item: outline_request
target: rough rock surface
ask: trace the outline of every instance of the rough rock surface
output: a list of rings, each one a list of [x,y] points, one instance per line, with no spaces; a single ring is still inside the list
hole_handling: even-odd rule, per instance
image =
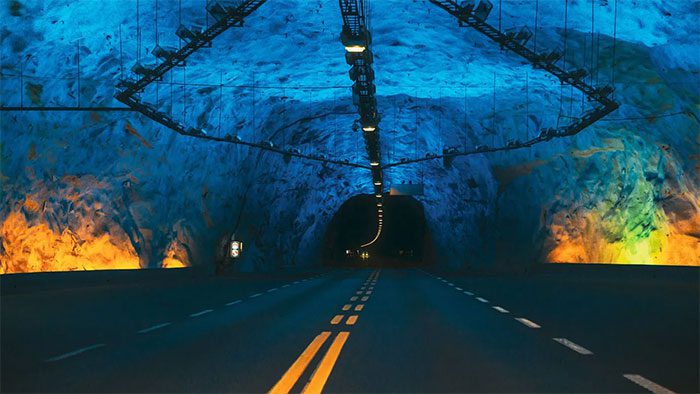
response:
[[[247,243],[240,270],[260,270],[317,263],[324,232],[334,212],[350,196],[371,191],[369,171],[306,162],[244,148],[183,137],[132,112],[0,112],[2,190],[0,272],[78,269],[211,265],[221,239],[234,232]],[[426,182],[423,201],[439,262],[454,269],[467,266],[518,267],[537,262],[601,262],[700,265],[700,121],[699,1],[646,0],[618,5],[615,51],[616,97],[622,108],[575,137],[551,141],[525,150],[460,157],[447,167],[437,160],[387,170],[386,182]],[[268,141],[365,164],[360,135],[351,129],[354,116],[342,46],[337,40],[341,21],[334,1],[269,1],[247,20],[244,28],[233,28],[149,90],[142,97],[186,124],[201,127],[216,135],[233,134],[252,141]],[[371,18],[385,163],[441,152],[444,146],[502,145],[564,121],[588,108],[580,96],[469,30],[458,27],[451,17],[423,0],[372,2]],[[208,23],[203,1],[182,1],[182,12],[175,2],[149,0],[127,1],[7,0],[0,4],[2,50],[0,96],[1,106],[121,106],[113,98],[116,81],[137,61],[156,62],[150,52],[156,43],[177,46],[177,24]],[[567,65],[593,69],[593,84],[611,83],[615,0],[578,1],[540,1],[537,34],[537,48],[565,48]],[[535,13],[530,0],[504,1],[501,13],[497,3],[488,21],[506,28],[527,25],[534,31]]]

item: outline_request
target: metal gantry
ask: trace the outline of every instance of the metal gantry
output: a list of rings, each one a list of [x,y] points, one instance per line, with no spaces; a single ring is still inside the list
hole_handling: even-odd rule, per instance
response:
[[[332,164],[370,169],[370,166],[352,163],[347,160],[330,159],[321,154],[317,155],[302,154],[298,149],[277,147],[271,141],[259,142],[244,141],[239,137],[228,134],[223,137],[212,136],[202,129],[186,126],[169,115],[159,110],[152,104],[142,102],[139,96],[150,84],[162,80],[164,75],[176,67],[185,65],[188,57],[200,49],[212,46],[212,40],[231,27],[242,27],[245,18],[261,6],[266,0],[235,1],[234,5],[229,6],[219,2],[212,2],[207,5],[207,12],[215,18],[216,22],[207,28],[189,28],[181,24],[175,34],[186,43],[180,49],[164,47],[157,45],[152,52],[155,57],[162,60],[156,67],[148,67],[137,62],[131,69],[139,78],[135,80],[129,79],[121,80],[118,85],[119,90],[115,97],[130,108],[180,134],[201,139],[242,145],[284,155],[287,159],[293,157]]]
[[[582,69],[568,71],[556,64],[563,55],[557,50],[538,53],[525,46],[532,34],[527,28],[502,32],[485,21],[493,7],[489,0],[481,0],[477,6],[472,1],[467,1],[460,4],[451,0],[429,0],[434,4],[456,17],[460,27],[469,27],[479,32],[501,47],[517,54],[526,60],[535,68],[543,69],[558,78],[562,84],[570,85],[583,93],[589,101],[595,103],[594,108],[584,113],[567,125],[555,128],[542,128],[537,136],[525,141],[510,141],[504,146],[499,147],[477,146],[470,150],[461,151],[455,148],[444,148],[442,154],[427,153],[424,158],[404,159],[398,162],[385,165],[386,168],[436,159],[448,159],[453,157],[492,152],[512,150],[527,147],[559,137],[572,136],[619,108],[619,104],[610,97],[614,89],[610,86],[593,87],[584,81],[588,71]]]
[[[365,4],[363,0],[338,0],[343,23],[340,39],[346,50],[345,56],[346,62],[350,67],[349,76],[353,82],[352,89],[353,104],[358,108],[359,120],[372,172],[372,181],[375,194],[377,217],[377,231],[374,239],[360,246],[365,247],[374,244],[381,234],[383,225],[383,173],[381,163],[379,132],[380,117],[377,109],[376,88],[374,83],[373,54],[371,47],[371,34],[367,25]]]

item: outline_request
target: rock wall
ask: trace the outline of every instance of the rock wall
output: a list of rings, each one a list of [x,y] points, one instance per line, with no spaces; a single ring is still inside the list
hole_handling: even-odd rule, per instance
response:
[[[451,268],[475,267],[518,268],[537,262],[578,262],[700,265],[699,91],[698,3],[649,1],[619,8],[616,37],[613,41],[613,2],[594,2],[595,18],[592,36],[590,2],[571,2],[563,30],[564,8],[556,2],[541,2],[537,33],[539,48],[567,48],[566,64],[594,69],[593,84],[611,83],[614,52],[616,97],[622,108],[575,137],[556,140],[523,150],[458,158],[446,166],[441,160],[390,168],[386,173],[386,182],[425,182],[423,202],[439,263]],[[231,145],[213,143],[180,136],[132,112],[4,112],[0,112],[0,177],[2,185],[0,272],[194,266],[213,267],[219,243],[233,232],[247,243],[238,270],[267,270],[318,263],[325,228],[338,207],[352,195],[372,192],[369,171],[300,161]],[[362,163],[366,162],[360,136],[351,127],[355,118],[342,48],[337,38],[340,27],[337,6],[317,0],[265,4],[240,28],[228,32],[143,94],[142,98],[186,124],[206,129],[216,135],[234,135]],[[578,115],[588,105],[577,95],[467,29],[459,29],[453,19],[425,1],[372,3],[372,21],[384,163],[441,152],[444,146],[502,145]],[[180,23],[207,23],[203,3],[183,1],[182,9],[150,1],[77,2],[11,0],[0,5],[1,40],[1,106],[122,106],[112,98],[118,81],[136,61],[155,62],[150,52],[155,44],[179,46],[174,31]],[[527,1],[504,2],[503,28],[534,24]]]

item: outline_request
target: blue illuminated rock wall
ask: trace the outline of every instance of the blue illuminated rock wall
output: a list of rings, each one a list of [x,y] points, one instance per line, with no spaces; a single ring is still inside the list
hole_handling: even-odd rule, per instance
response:
[[[387,169],[386,182],[425,182],[423,201],[439,264],[451,267],[518,267],[544,261],[700,264],[698,240],[698,149],[699,77],[697,3],[650,0],[618,8],[615,50],[616,97],[623,107],[577,136],[518,151],[458,158],[448,168],[439,160]],[[2,112],[3,263],[23,255],[32,271],[52,269],[45,251],[28,258],[23,254],[37,225],[45,225],[56,234],[67,234],[83,248],[103,234],[146,267],[159,267],[168,257],[193,265],[212,265],[218,243],[234,231],[247,242],[241,270],[317,264],[324,231],[334,212],[350,195],[372,192],[369,171],[290,160],[268,153],[180,136],[132,112]],[[142,96],[182,122],[221,136],[230,134],[366,164],[361,136],[350,128],[355,117],[342,47],[338,41],[340,21],[336,3],[319,1],[268,2],[246,20],[245,28],[232,28]],[[445,146],[505,145],[509,141],[534,136],[537,129],[569,120],[588,105],[581,97],[468,29],[458,27],[454,19],[425,1],[373,2],[371,14],[384,163],[441,152]],[[113,97],[117,80],[138,60],[152,64],[154,44],[179,46],[174,32],[179,24],[208,23],[203,1],[183,1],[182,10],[166,1],[72,1],[6,1],[0,10],[2,47],[0,98],[3,106],[122,106]],[[559,1],[539,4],[537,47],[566,49],[568,66],[594,67],[594,85],[612,82],[614,1],[594,1],[594,34],[591,38],[591,2],[570,1],[568,12]],[[534,30],[535,13],[530,1],[503,1],[502,28],[527,25]],[[499,25],[496,6],[488,22]]]

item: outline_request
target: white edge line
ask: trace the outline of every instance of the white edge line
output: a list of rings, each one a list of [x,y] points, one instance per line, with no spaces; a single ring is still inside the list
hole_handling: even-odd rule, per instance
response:
[[[242,300],[237,300],[224,304],[227,306],[231,306],[242,302]]]
[[[675,394],[673,391],[654,382],[647,379],[640,375],[636,374],[623,374],[624,377],[633,382],[655,394]]]
[[[262,295],[261,293],[257,293],[252,295],[248,298],[253,298],[258,297]]]
[[[191,314],[190,313],[190,317],[196,317],[209,313],[213,311],[212,309],[207,309],[205,310]]]
[[[559,343],[580,354],[585,355],[593,355],[593,352],[592,352],[584,347],[577,344],[565,338],[553,338],[553,340]]]
[[[171,325],[173,323],[167,322],[163,323],[160,323],[138,331],[137,333],[142,334],[157,330],[158,329]]]
[[[91,350],[106,346],[105,344],[101,343],[100,344],[96,344],[75,350],[75,351],[70,352],[57,356],[46,359],[45,362],[53,362],[62,360]]]
[[[267,292],[270,293],[268,292],[273,292],[279,289],[277,288],[270,288],[272,289],[268,289]]]

